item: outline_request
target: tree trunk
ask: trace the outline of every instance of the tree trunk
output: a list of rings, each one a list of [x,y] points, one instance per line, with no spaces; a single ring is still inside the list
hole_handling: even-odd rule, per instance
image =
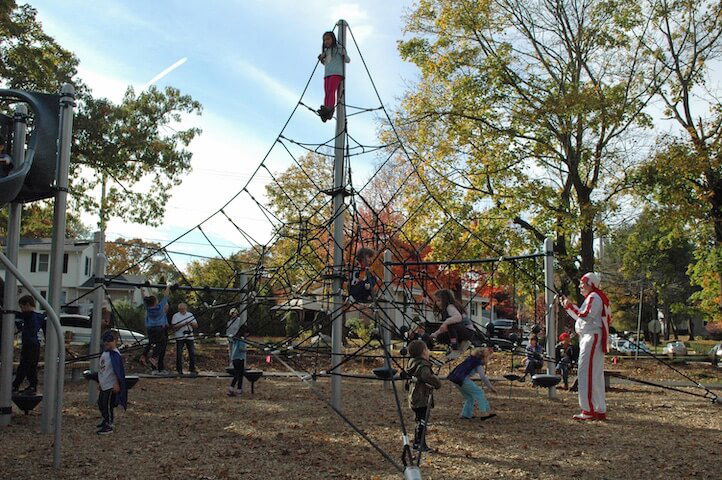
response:
[[[594,252],[594,233],[592,225],[585,225],[580,232],[580,273],[584,274],[589,272],[593,272],[595,263]]]
[[[694,319],[691,315],[688,318],[688,323],[689,341],[693,341],[695,340],[694,333]]]
[[[714,226],[714,231],[715,247],[718,251],[722,246],[722,186],[720,181],[712,181],[711,175],[707,175],[708,181],[714,185],[713,193],[710,199],[711,207],[709,214]],[[719,265],[717,273],[720,287],[720,291],[722,292],[722,265]],[[720,294],[718,308],[722,314],[722,295]]]

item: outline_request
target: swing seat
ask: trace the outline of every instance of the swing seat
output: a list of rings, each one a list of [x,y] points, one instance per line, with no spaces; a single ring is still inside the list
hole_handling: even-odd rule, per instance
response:
[[[372,370],[375,376],[381,379],[385,380],[389,380],[393,379],[397,372],[398,371],[394,369],[389,367],[380,367]]]
[[[129,390],[133,388],[138,382],[140,377],[136,376],[126,376],[126,388]]]
[[[14,394],[16,395],[12,395],[12,400],[19,409],[25,413],[25,415],[28,415],[30,411],[34,409],[42,400],[43,396],[38,394],[32,395]]]
[[[255,384],[263,375],[263,371],[259,370],[247,370],[244,372],[244,376],[251,384],[251,393],[254,394],[255,392]]]
[[[561,377],[556,375],[546,374],[537,374],[532,376],[532,384],[537,387],[550,388],[555,386],[560,383]]]

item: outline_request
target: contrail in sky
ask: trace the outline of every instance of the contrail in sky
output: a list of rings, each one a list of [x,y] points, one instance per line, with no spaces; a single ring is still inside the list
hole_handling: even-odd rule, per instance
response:
[[[146,89],[163,78],[174,70],[182,65],[187,62],[188,58],[187,57],[183,57],[168,67],[163,70],[155,76],[142,87],[141,91],[147,90]]]

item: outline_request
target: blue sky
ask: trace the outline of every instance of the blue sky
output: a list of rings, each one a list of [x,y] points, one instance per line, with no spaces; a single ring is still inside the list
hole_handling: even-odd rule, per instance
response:
[[[197,2],[180,1],[32,0],[46,31],[80,58],[79,76],[92,88],[95,95],[119,100],[129,84],[139,90],[166,71],[156,86],[173,85],[201,102],[205,108],[200,118],[186,118],[183,124],[200,126],[204,133],[192,143],[193,171],[173,193],[162,228],[152,228],[111,220],[108,230],[109,238],[119,235],[157,240],[172,239],[218,208],[243,185],[273,141],[297,101],[320,51],[321,34],[342,17],[349,22],[387,107],[395,105],[409,83],[417,77],[416,67],[401,60],[395,45],[402,36],[403,15],[412,5],[411,1],[366,0],[357,2],[224,0]],[[347,76],[347,103],[371,107],[379,106],[354,47],[350,46]],[[323,124],[310,112],[301,108],[287,129],[287,136],[310,142],[326,140],[334,136],[333,123]],[[255,206],[241,199],[227,209],[238,222],[262,239],[269,234],[269,226]],[[213,219],[204,228],[225,255],[246,244],[227,220]],[[370,114],[354,116],[348,131],[365,144],[375,144],[378,121]],[[214,254],[197,231],[172,248],[202,254]],[[322,101],[322,72],[319,68],[303,101],[316,108]],[[274,173],[288,165],[289,157],[276,147],[268,162]],[[257,177],[250,188],[261,195],[269,174]],[[366,157],[353,167],[362,177],[374,161]]]

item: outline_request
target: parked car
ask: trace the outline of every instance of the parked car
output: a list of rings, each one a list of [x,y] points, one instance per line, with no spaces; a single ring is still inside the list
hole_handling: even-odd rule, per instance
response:
[[[496,319],[486,324],[486,331],[489,336],[498,338],[509,339],[512,334],[516,334],[517,338],[522,338],[522,329],[520,328],[515,320],[507,319]]]
[[[640,340],[638,343],[634,340],[629,340],[615,336],[611,340],[611,349],[621,354],[636,354],[638,349],[639,354],[648,354],[648,349],[644,341]]]
[[[60,320],[64,336],[69,331],[72,335],[70,339],[71,344],[82,345],[86,345],[90,343],[92,326],[92,322],[90,316],[75,314],[60,314]],[[114,328],[113,330],[117,333],[120,339],[119,344],[121,346],[125,344],[131,345],[137,342],[141,342],[146,338],[144,334],[126,329],[122,329]],[[41,341],[44,341],[44,339],[41,331]]]
[[[662,352],[663,354],[675,356],[676,355],[687,355],[687,349],[683,342],[677,341],[673,341],[675,342],[670,342],[666,344],[663,348]]]
[[[711,348],[708,353],[708,356],[713,365],[722,367],[722,343],[718,343]]]

